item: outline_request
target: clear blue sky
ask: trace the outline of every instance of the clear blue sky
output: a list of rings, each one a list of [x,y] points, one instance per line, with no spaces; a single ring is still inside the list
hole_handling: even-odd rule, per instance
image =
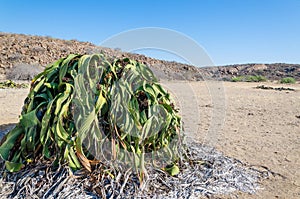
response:
[[[55,0],[49,1],[24,1],[0,0],[0,31],[6,32],[48,36],[65,39],[76,39],[82,41],[87,41],[98,44],[112,35],[134,28],[151,27],[159,27],[172,29],[184,33],[195,40],[204,47],[216,65],[236,63],[248,63],[252,62],[261,63],[279,62],[300,63],[300,0],[208,0],[180,1],[172,0],[158,1],[134,0],[110,1],[79,1],[59,1]]]

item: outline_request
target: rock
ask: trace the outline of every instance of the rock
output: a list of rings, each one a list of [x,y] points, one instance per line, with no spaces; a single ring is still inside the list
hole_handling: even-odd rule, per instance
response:
[[[187,78],[190,80],[197,80],[210,79],[214,79],[231,80],[232,76],[247,75],[261,75],[266,77],[271,80],[276,80],[288,75],[295,78],[298,82],[300,79],[300,64],[285,64],[281,63],[275,64],[247,64],[212,67],[207,67],[197,68],[193,66],[185,64],[155,59],[142,55],[123,52],[118,49],[113,49],[97,46],[88,42],[81,42],[74,40],[70,40],[68,41],[49,37],[31,36],[20,34],[1,33],[0,48],[1,55],[0,58],[0,68],[6,69],[0,71],[0,74],[4,75],[9,68],[13,68],[19,64],[35,65],[38,61],[39,65],[45,66],[60,58],[72,53],[82,54],[103,53],[112,59],[126,57],[146,64],[155,68],[157,74],[162,78],[180,80],[178,79]],[[155,66],[161,66],[156,68]]]

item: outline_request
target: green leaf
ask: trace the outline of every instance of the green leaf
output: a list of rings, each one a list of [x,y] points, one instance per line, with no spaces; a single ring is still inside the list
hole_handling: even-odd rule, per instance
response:
[[[23,132],[23,128],[19,125],[18,125],[6,135],[6,139],[5,140],[0,147],[0,155],[1,159],[6,160],[8,160],[8,158],[10,154],[12,149],[15,145],[15,143],[16,141]]]
[[[81,168],[81,165],[72,147],[69,148],[69,153],[68,157],[69,161],[69,166],[73,169],[75,170]]]
[[[64,78],[66,74],[69,66],[70,61],[79,55],[71,54],[62,62],[62,66],[60,67],[59,74],[59,84],[60,84],[64,83],[62,82],[63,76]]]
[[[178,166],[174,164],[174,165],[168,167],[168,166],[163,169],[164,170],[172,176],[176,176],[175,175],[179,174],[180,171]]]
[[[50,102],[47,106],[47,110],[42,119],[42,125],[40,135],[40,140],[42,144],[45,144],[47,141],[49,137],[50,130],[48,128],[49,124],[52,114],[52,106],[55,101],[56,98]]]
[[[150,84],[146,83],[146,80],[143,85],[144,90],[150,95],[151,95],[152,98],[155,99],[157,98],[157,94],[153,88]]]
[[[36,116],[36,110],[34,110],[26,114],[22,115],[21,114],[20,120],[20,124],[25,128],[36,126],[39,122],[38,118]]]
[[[107,102],[104,96],[103,95],[103,91],[101,90],[99,95],[95,106],[96,108],[96,113],[97,113],[104,107]]]
[[[65,88],[64,92],[59,94],[59,96],[56,101],[56,108],[54,114],[57,115],[58,115],[61,109],[63,103],[67,100],[71,93],[72,89],[71,85],[67,83],[63,83],[65,84],[61,84],[61,86],[64,85],[65,87]]]
[[[64,141],[68,143],[69,141],[69,136],[68,132],[64,129],[62,122],[62,118],[61,120],[60,118],[56,125],[56,133],[58,136],[60,138]]]
[[[137,68],[140,70],[141,74],[146,81],[151,82],[157,82],[157,80],[154,75],[153,73],[147,66],[137,63]]]
[[[24,165],[25,164],[12,162],[8,161],[5,161],[5,165],[7,170],[10,172],[15,172],[21,170]]]

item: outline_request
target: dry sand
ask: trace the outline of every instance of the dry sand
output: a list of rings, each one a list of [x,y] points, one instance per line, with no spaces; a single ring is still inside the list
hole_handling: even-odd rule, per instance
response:
[[[184,122],[185,130],[188,135],[188,140],[192,139],[201,142],[215,146],[217,150],[221,151],[226,155],[238,159],[251,165],[265,166],[274,172],[280,174],[263,181],[261,185],[262,189],[258,191],[256,195],[252,195],[241,193],[239,194],[240,198],[300,198],[300,119],[296,117],[300,115],[300,85],[283,85],[271,83],[263,83],[267,86],[296,88],[296,91],[282,91],[254,89],[257,86],[262,84],[260,83],[205,82],[162,82],[174,94],[178,104],[181,108]],[[24,100],[28,92],[28,89],[8,89],[4,90],[0,90],[0,130],[6,129],[8,124],[12,124],[18,122],[18,117],[21,111]]]

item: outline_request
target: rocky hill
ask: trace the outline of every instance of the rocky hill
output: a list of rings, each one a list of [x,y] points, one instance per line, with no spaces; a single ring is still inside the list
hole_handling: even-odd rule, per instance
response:
[[[0,33],[0,79],[30,79],[39,72],[46,66],[54,61],[71,53],[87,54],[94,53],[102,53],[113,59],[116,58],[127,57],[147,64],[159,78],[164,79],[189,80],[218,79],[216,80],[228,80],[235,76],[246,75],[261,75],[265,76],[269,79],[274,80],[289,76],[293,77],[299,81],[300,79],[300,64],[248,64],[200,68],[180,63],[154,59],[143,55],[128,53],[116,50],[97,46],[88,42],[81,42],[74,40],[66,40],[56,39],[49,37],[33,36],[20,34]]]
[[[204,74],[204,76],[209,77],[215,79],[217,78],[223,80],[229,80],[233,77],[239,76],[256,75],[260,75],[265,77],[270,80],[278,80],[284,77],[291,77],[295,78],[298,82],[300,79],[300,64],[291,64],[279,63],[275,63],[273,64],[240,64],[224,66],[210,67],[201,68]]]

